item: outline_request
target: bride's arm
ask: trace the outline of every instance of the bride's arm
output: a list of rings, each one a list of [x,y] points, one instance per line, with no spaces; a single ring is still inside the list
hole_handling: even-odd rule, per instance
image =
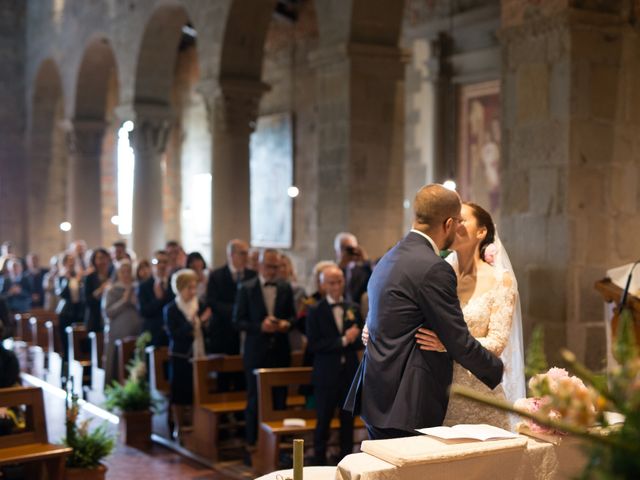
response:
[[[505,273],[498,286],[498,292],[491,308],[489,322],[486,336],[476,338],[483,346],[497,356],[501,355],[507,344],[510,334],[513,317],[516,301],[516,289],[514,281],[510,274]]]

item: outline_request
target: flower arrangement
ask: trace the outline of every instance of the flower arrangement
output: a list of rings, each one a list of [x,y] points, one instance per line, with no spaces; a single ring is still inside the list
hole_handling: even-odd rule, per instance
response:
[[[513,406],[506,402],[487,397],[468,388],[457,386],[452,387],[452,394],[461,395],[474,401],[515,413],[526,419],[533,421],[532,428],[545,428],[575,436],[584,440],[588,448],[589,458],[582,479],[619,480],[640,478],[640,359],[633,326],[633,314],[625,307],[620,314],[620,320],[613,351],[619,366],[610,371],[607,378],[596,374],[578,362],[574,354],[566,350],[561,353],[575,377],[570,376],[564,369],[551,369],[546,374],[533,376],[529,383],[534,399],[527,399]],[[610,425],[605,411],[619,413],[624,419],[622,424]]]
[[[151,341],[151,333],[145,332],[137,339],[134,357],[128,365],[129,377],[123,386],[115,381],[105,389],[106,402],[105,405],[110,410],[117,410],[125,412],[149,410],[154,405],[147,379],[147,370],[144,358],[144,352],[146,345]]]
[[[68,468],[83,469],[95,469],[100,467],[100,461],[111,453],[115,446],[115,440],[113,435],[109,435],[104,425],[98,427],[90,431],[89,428],[90,419],[84,420],[78,424],[78,417],[79,413],[78,398],[76,394],[68,393],[66,402],[66,436],[63,440],[63,444],[73,449],[71,453],[67,458],[66,464]]]

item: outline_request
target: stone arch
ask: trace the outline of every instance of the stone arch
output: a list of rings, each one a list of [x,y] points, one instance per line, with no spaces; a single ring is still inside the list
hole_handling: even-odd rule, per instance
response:
[[[107,100],[110,82],[114,74],[117,82],[117,67],[113,49],[108,39],[104,37],[94,37],[87,44],[80,64],[76,86],[74,120],[106,120],[107,114]]]
[[[37,72],[32,89],[31,107],[28,142],[28,161],[27,178],[29,195],[27,207],[28,229],[27,234],[29,250],[38,252],[46,258],[62,250],[67,240],[66,235],[59,230],[59,224],[66,219],[66,189],[67,155],[65,133],[62,124],[64,117],[64,97],[61,78],[58,67],[50,57],[42,62]]]

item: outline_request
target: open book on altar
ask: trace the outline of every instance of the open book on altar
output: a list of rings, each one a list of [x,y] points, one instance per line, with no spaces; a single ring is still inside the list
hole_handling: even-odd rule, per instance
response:
[[[419,429],[416,430],[423,434],[447,440],[456,439],[474,439],[484,441],[491,439],[496,439],[517,438],[518,435],[509,431],[493,426],[485,424],[461,424],[451,427],[444,426]]]

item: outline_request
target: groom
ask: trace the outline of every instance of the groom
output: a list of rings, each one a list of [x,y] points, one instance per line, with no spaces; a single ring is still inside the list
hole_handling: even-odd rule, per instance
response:
[[[454,360],[470,371],[490,388],[494,388],[501,382],[503,371],[502,362],[485,349],[470,334],[463,317],[456,291],[457,284],[456,277],[451,267],[439,257],[439,251],[450,247],[461,220],[461,203],[458,194],[438,184],[423,186],[416,195],[414,202],[414,220],[412,230],[379,261],[368,284],[369,304],[368,326],[369,338],[365,355],[347,397],[344,409],[357,413],[359,405],[371,439],[391,438],[415,435],[414,429],[441,425],[446,413]],[[418,348],[415,337],[418,327],[425,327],[436,332],[447,352],[424,351]]]

